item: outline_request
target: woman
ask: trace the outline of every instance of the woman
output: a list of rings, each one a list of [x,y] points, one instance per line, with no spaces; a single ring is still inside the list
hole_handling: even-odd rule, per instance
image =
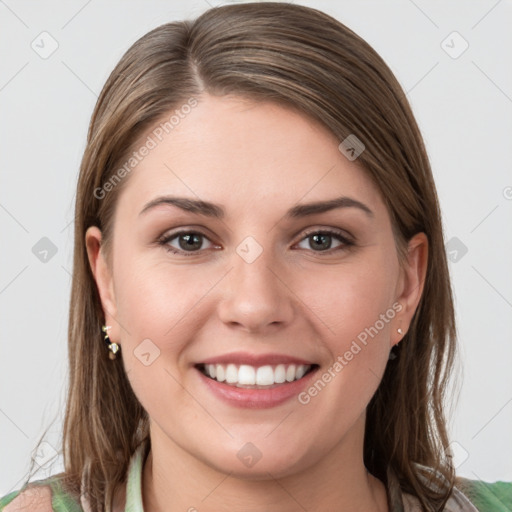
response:
[[[437,196],[422,139],[405,95],[388,67],[369,45],[341,23],[314,9],[279,3],[258,3],[212,8],[193,22],[169,23],[149,32],[129,49],[107,80],[92,117],[77,190],[74,263],[69,329],[70,380],[63,439],[64,472],[9,494],[0,501],[3,510],[187,511],[465,510],[499,510],[512,505],[512,483],[488,484],[456,477],[450,457],[443,399],[455,355],[454,315]]]

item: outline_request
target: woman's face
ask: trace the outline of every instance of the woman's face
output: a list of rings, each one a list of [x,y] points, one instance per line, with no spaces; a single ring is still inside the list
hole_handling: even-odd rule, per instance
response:
[[[140,148],[152,138],[155,144],[131,171],[117,204],[114,222],[111,269],[96,247],[101,235],[96,227],[87,232],[89,255],[99,288],[111,339],[120,344],[123,362],[132,388],[151,419],[152,444],[166,445],[223,472],[254,477],[285,476],[350,451],[360,454],[362,448],[365,410],[383,375],[391,347],[403,337],[396,329],[406,331],[421,293],[426,244],[420,234],[412,240],[406,267],[400,268],[389,216],[377,189],[356,161],[350,161],[337,149],[340,142],[318,123],[280,106],[235,98],[202,96],[197,106],[188,110],[167,134],[150,130],[141,139]]]

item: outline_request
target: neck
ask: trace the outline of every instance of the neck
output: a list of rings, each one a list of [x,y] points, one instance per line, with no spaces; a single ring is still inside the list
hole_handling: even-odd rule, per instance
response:
[[[226,512],[234,510],[249,510],[271,512],[295,512],[302,509],[312,512],[345,510],[371,512],[388,512],[386,489],[382,482],[367,472],[362,459],[364,428],[355,428],[335,447],[317,463],[300,471],[278,478],[269,473],[256,480],[238,477],[231,473],[222,472],[182,449],[152,423],[151,446],[143,471],[142,492],[145,512]]]

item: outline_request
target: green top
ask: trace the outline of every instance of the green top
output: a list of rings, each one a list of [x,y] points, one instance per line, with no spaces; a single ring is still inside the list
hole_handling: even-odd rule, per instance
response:
[[[476,480],[472,480],[458,477],[456,484],[457,488],[465,495],[480,512],[512,512],[512,482],[507,482],[499,481],[492,483]]]
[[[445,509],[446,512],[512,512],[512,482],[497,482],[491,483],[458,477],[456,487]],[[145,446],[143,442],[132,456],[127,473],[126,502],[125,512],[143,512],[141,485],[142,472],[144,461]],[[83,505],[62,489],[59,477],[52,476],[45,479],[33,482],[28,485],[48,485],[52,493],[52,511],[57,512],[84,512]],[[406,512],[422,512],[417,499],[411,495],[403,492],[402,497],[404,508],[398,504],[392,503],[392,510],[402,510]],[[21,493],[21,489],[12,492],[0,498],[0,512]]]
[[[131,458],[127,475],[125,512],[143,512],[142,500],[141,483],[143,464],[143,457],[145,449],[145,443],[142,443]],[[46,485],[50,486],[52,497],[52,508],[53,512],[84,512],[83,504],[79,502],[71,495],[65,492],[61,485],[60,479],[54,476],[45,479],[36,481],[29,484],[41,486]],[[16,490],[0,498],[0,512],[4,510],[4,507],[16,498],[22,490]]]

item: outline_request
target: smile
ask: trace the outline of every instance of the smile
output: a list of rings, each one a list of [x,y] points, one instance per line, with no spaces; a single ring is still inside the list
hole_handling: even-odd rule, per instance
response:
[[[312,371],[316,365],[290,364],[264,365],[259,367],[245,364],[238,365],[234,364],[201,364],[196,367],[207,377],[218,382],[240,388],[267,389],[274,386],[299,380]]]

